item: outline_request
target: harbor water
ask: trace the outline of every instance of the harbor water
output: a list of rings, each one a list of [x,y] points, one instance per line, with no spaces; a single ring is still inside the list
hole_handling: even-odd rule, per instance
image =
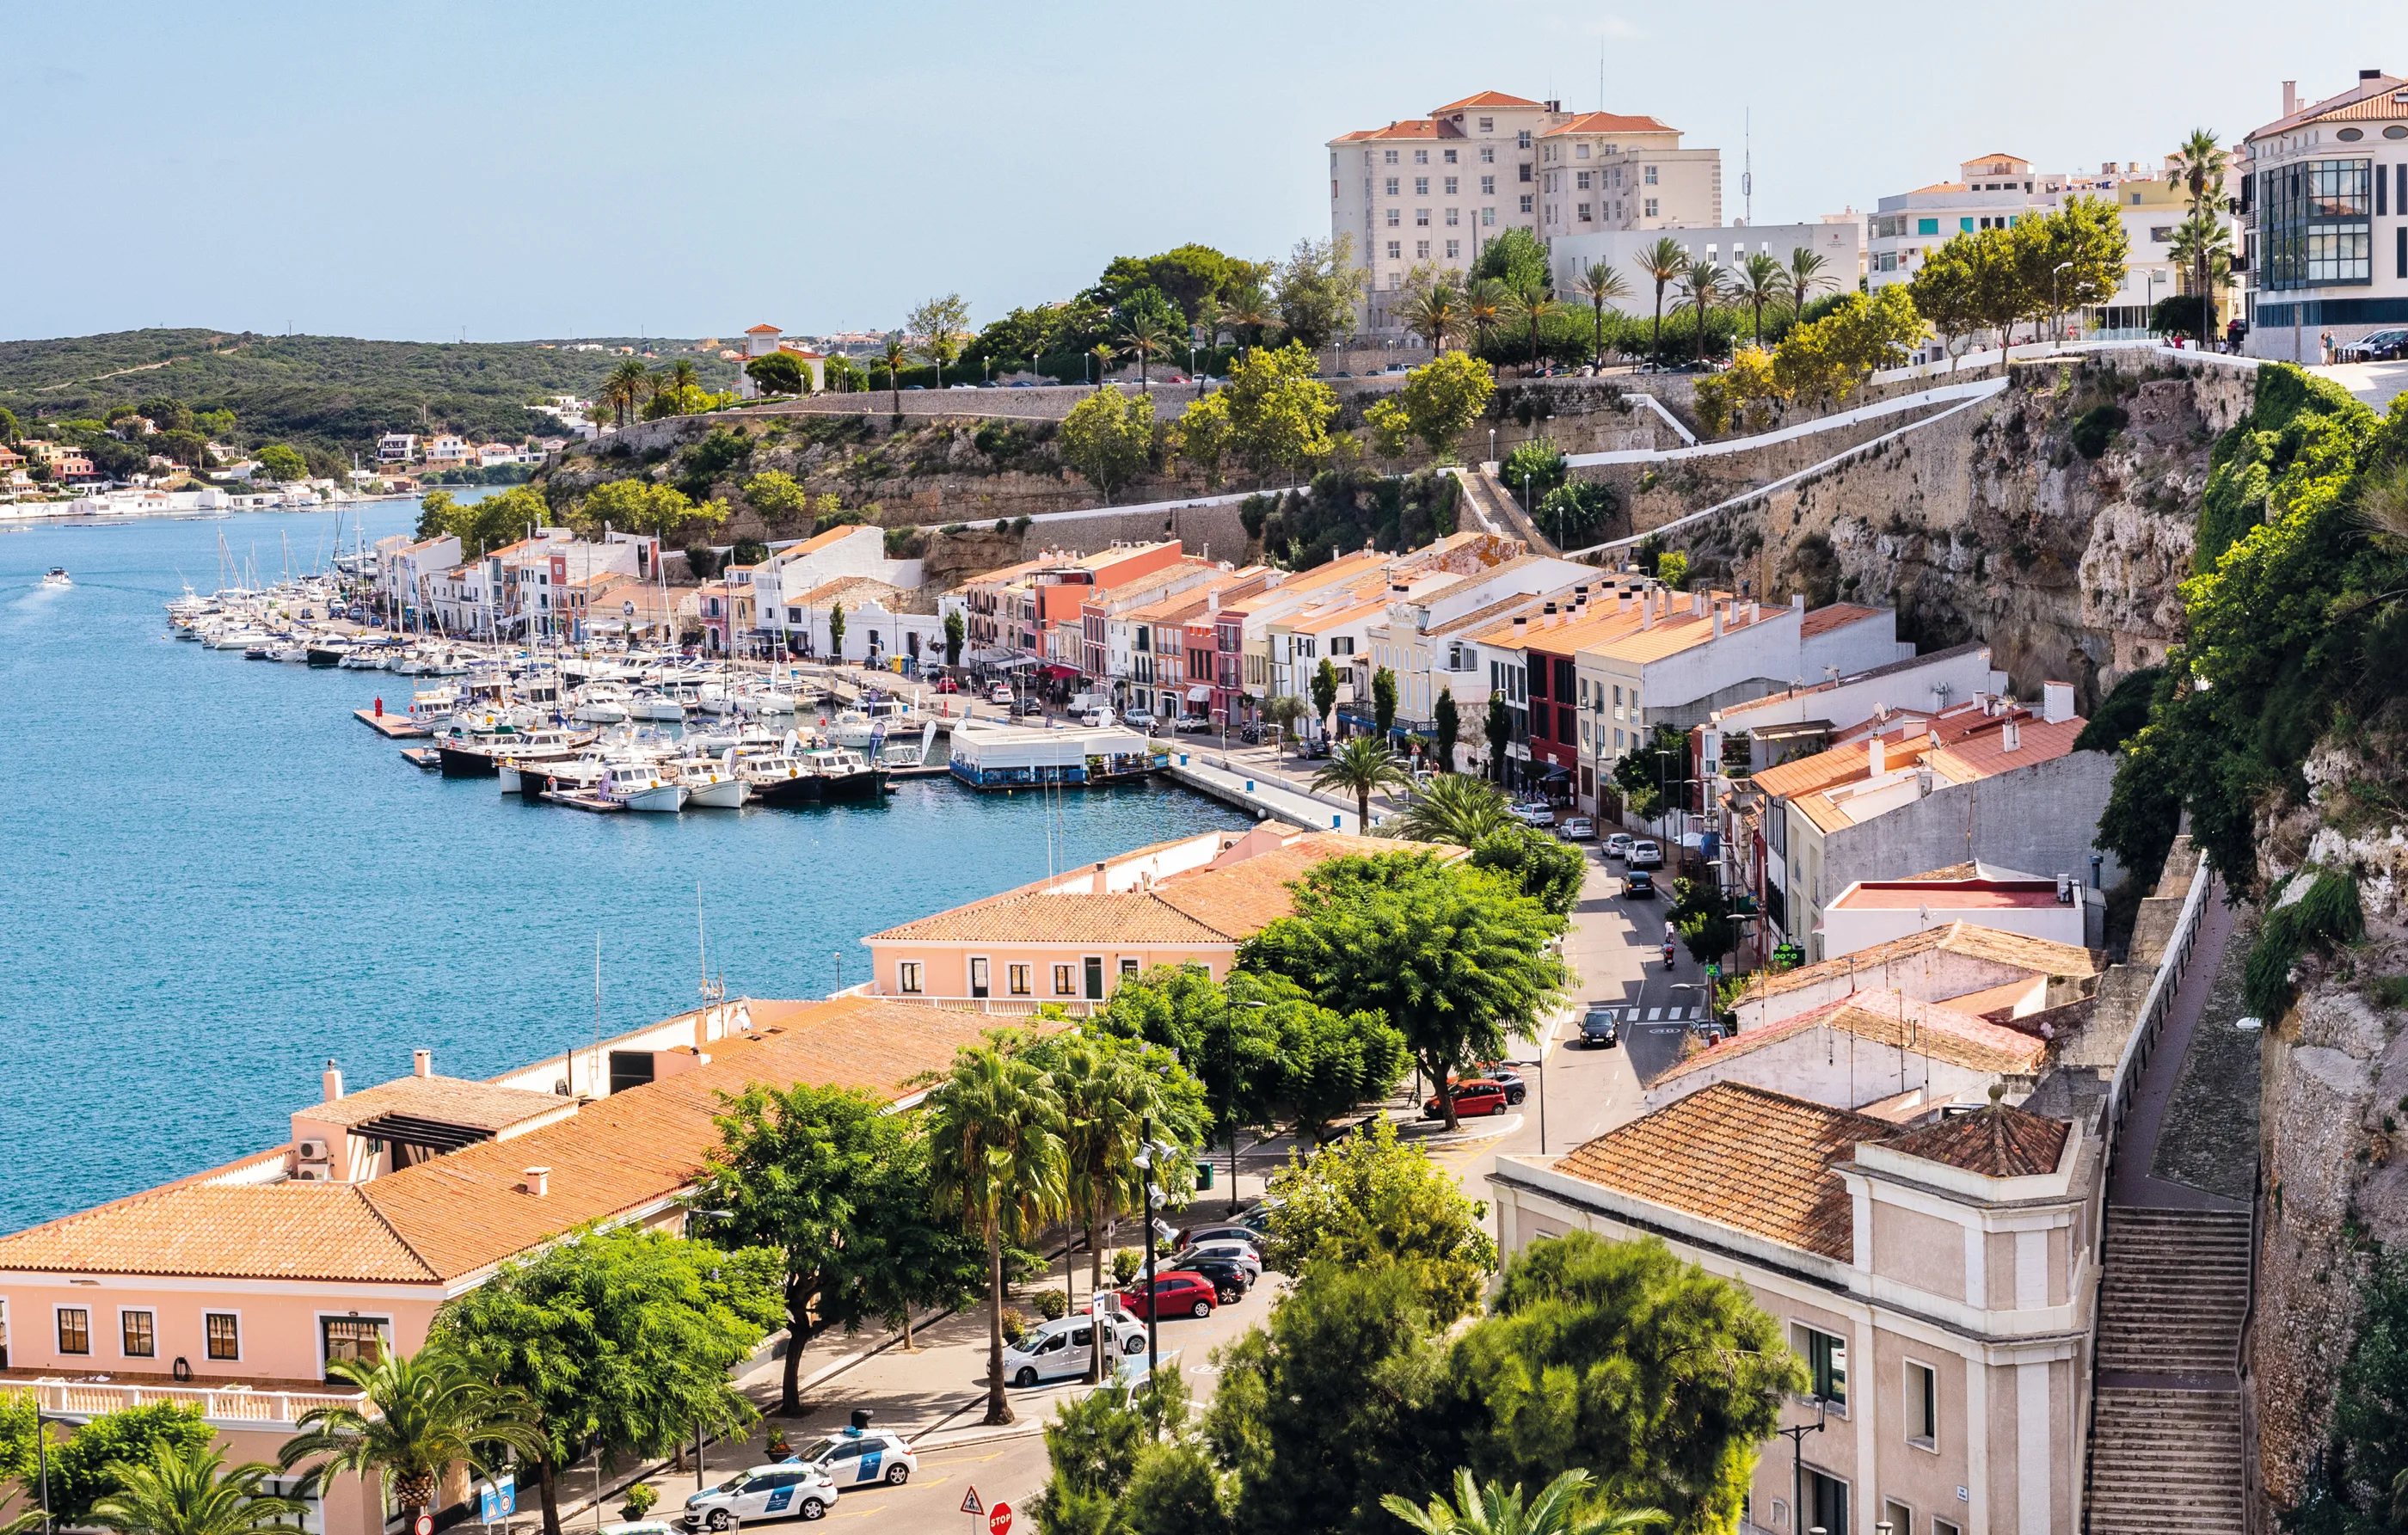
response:
[[[494,782],[424,776],[350,714],[377,699],[406,709],[412,678],[256,661],[170,638],[162,605],[184,589],[220,586],[222,549],[266,581],[326,560],[337,535],[337,512],[0,529],[0,1232],[144,1189],[283,1140],[330,1058],[362,1087],[408,1072],[417,1047],[446,1075],[485,1077],[594,1038],[597,937],[604,1034],[671,1015],[698,1000],[697,882],[711,971],[734,996],[815,997],[867,979],[866,933],[1140,844],[1244,820],[1240,812],[1170,786],[1123,786],[1058,797],[978,795],[943,779],[907,781],[882,804],[656,815],[587,816],[497,795]],[[341,544],[408,529],[414,502],[344,509]],[[42,588],[50,566],[71,572],[71,589]]]

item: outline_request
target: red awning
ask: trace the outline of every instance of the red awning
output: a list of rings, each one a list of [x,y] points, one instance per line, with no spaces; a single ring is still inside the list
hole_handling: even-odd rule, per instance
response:
[[[1083,679],[1083,674],[1079,668],[1060,664],[1048,664],[1042,669],[1042,674],[1049,679],[1064,681],[1078,681]]]

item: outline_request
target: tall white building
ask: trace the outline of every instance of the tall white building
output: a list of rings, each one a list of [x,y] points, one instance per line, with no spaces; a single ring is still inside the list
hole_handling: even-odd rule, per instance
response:
[[[1652,117],[1596,112],[1572,117],[1543,131],[1538,138],[1539,232],[1546,240],[1596,233],[1715,226],[1721,223],[1721,177],[1718,150],[1681,148],[1681,133]]]
[[[2248,136],[2243,147],[2240,206],[2244,227],[2241,267],[2248,282],[2246,350],[2251,355],[2315,363],[2325,334],[2340,344],[2382,328],[2408,323],[2408,80],[2368,68],[2351,88],[2319,102],[2301,103],[2294,82],[2284,81],[2284,114]]]

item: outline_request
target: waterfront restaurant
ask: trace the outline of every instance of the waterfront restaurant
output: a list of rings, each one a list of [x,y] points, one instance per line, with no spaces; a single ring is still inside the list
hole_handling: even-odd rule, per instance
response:
[[[979,1034],[982,1020],[860,997],[819,1001],[730,1000],[481,1083],[436,1075],[428,1052],[416,1052],[411,1074],[352,1095],[330,1062],[314,1101],[295,1107],[288,1143],[0,1239],[0,1393],[31,1390],[50,1421],[73,1424],[139,1402],[194,1403],[234,1462],[272,1461],[309,1409],[357,1398],[326,1377],[330,1363],[422,1347],[438,1307],[485,1281],[500,1264],[589,1223],[681,1231],[705,1154],[719,1144],[720,1093],[806,1083],[865,1089],[904,1108],[919,1097],[903,1084],[943,1067]],[[309,1503],[309,1535],[380,1535],[396,1511],[373,1485],[345,1474]],[[471,1493],[464,1471],[442,1487],[440,1502],[457,1505]]]

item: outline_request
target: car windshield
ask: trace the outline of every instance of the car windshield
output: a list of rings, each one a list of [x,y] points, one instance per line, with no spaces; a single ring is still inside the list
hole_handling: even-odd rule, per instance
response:
[[[712,1490],[721,1493],[730,1493],[741,1489],[751,1479],[751,1472],[738,1474]]]
[[[803,1461],[816,1461],[838,1446],[838,1442],[831,1438],[824,1438],[814,1442],[798,1452],[794,1458]]]

